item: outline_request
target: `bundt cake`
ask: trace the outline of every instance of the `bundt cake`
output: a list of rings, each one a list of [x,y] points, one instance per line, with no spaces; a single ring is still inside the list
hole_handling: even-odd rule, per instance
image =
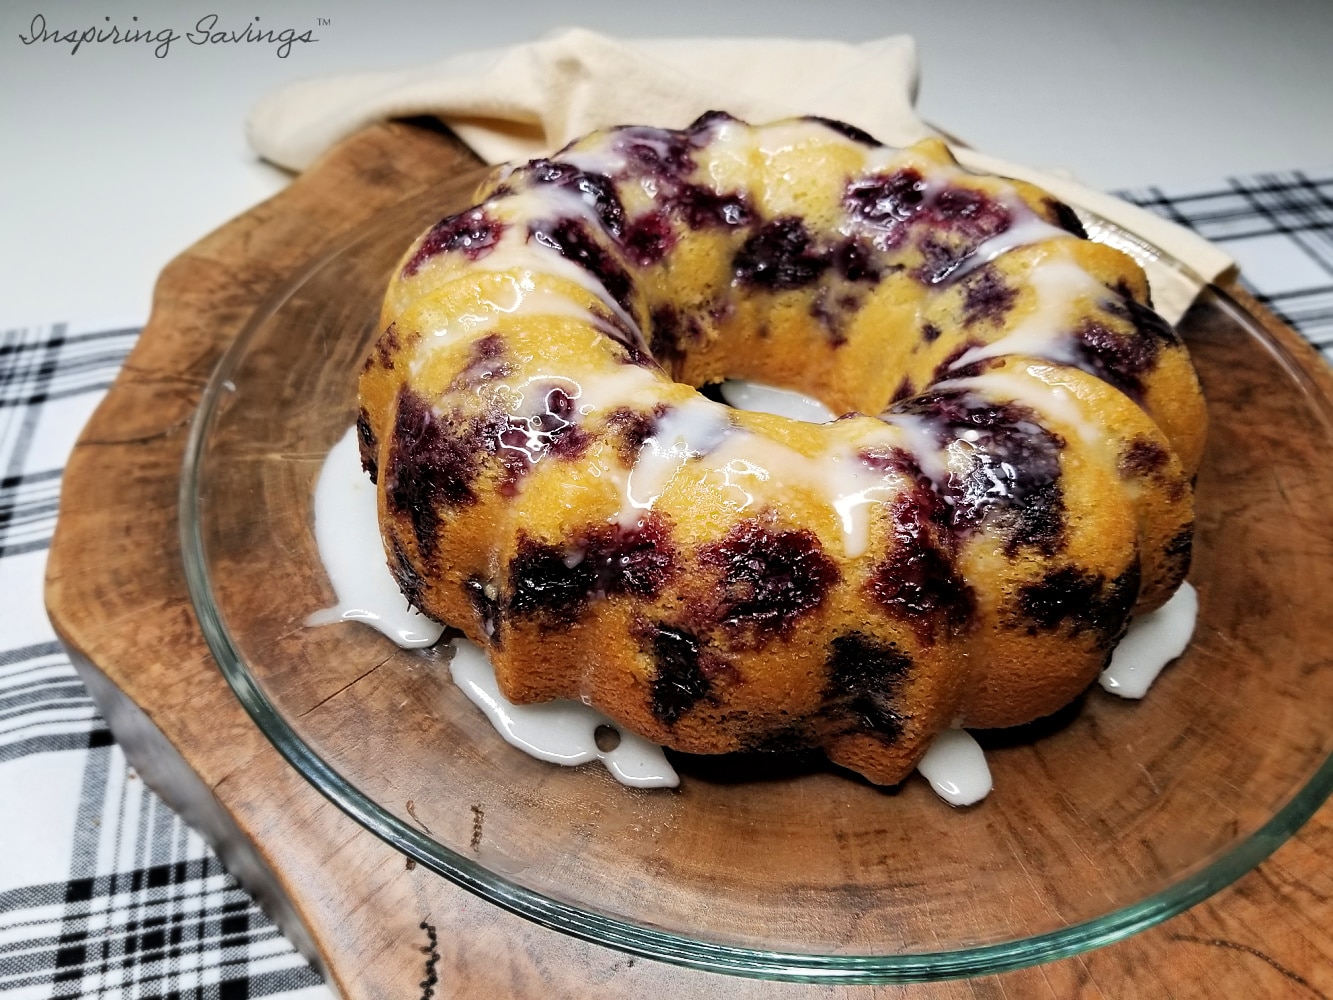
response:
[[[376,481],[386,559],[409,602],[485,647],[511,701],[581,698],[636,733],[696,754],[814,746],[878,784],[902,781],[941,729],[1019,725],[1064,707],[1095,679],[1133,612],[1161,605],[1187,573],[1192,537],[1192,480],[1203,446],[1204,408],[1184,345],[1151,309],[1144,273],[1121,252],[1088,240],[1075,214],[1035,186],[965,172],[938,140],[897,151],[840,122],[804,118],[758,127],[712,112],[682,131],[629,126],[590,134],[549,158],[497,170],[478,192],[478,205],[437,223],[408,250],[387,289],[380,335],[360,375],[359,433],[364,467]],[[822,425],[730,408],[708,396],[706,386],[736,378],[809,393],[841,417]]]

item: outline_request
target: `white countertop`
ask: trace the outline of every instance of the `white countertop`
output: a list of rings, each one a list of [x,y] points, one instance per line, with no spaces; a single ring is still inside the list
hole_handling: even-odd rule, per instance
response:
[[[1214,183],[1227,175],[1333,165],[1333,3],[1328,0],[893,0],[757,0],[747,3],[698,0],[646,3],[509,1],[499,4],[390,0],[377,4],[332,0],[215,4],[158,0],[7,0],[0,9],[0,123],[6,152],[0,170],[0,326],[69,319],[141,322],[148,314],[153,279],[164,263],[200,236],[283,186],[287,175],[257,161],[244,142],[243,121],[253,101],[279,84],[311,76],[432,61],[455,52],[528,40],[573,24],[623,36],[772,35],[858,39],[908,32],[918,40],[922,71],[919,108],[926,119],[988,152],[1019,162],[1068,168],[1089,184],[1105,188]],[[25,42],[36,16],[61,32],[111,23],[186,31],[212,12],[230,29],[258,16],[264,26],[314,32],[283,60],[267,45],[199,46],[176,41],[161,60],[148,47]]]

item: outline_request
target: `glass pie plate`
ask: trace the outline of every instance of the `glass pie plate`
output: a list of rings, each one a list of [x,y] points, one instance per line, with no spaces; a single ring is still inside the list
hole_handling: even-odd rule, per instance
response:
[[[262,307],[221,362],[204,396],[186,458],[181,497],[183,545],[191,594],[212,651],[240,700],[280,752],[325,796],[399,851],[491,902],[560,931],[634,954],[717,972],[773,979],[850,983],[924,980],[1000,971],[1078,953],[1147,928],[1207,897],[1262,861],[1312,814],[1333,788],[1333,615],[1333,530],[1326,512],[1333,487],[1333,408],[1298,362],[1240,306],[1140,240],[1100,220],[1089,220],[1097,238],[1119,244],[1149,265],[1159,300],[1199,298],[1180,324],[1205,384],[1211,425],[1198,487],[1197,535],[1192,578],[1202,605],[1194,642],[1140,703],[1124,701],[1095,688],[1058,717],[1017,731],[983,734],[995,790],[978,806],[952,810],[918,777],[884,790],[810,757],[671,757],[682,779],[675,791],[621,787],[597,762],[572,769],[540,762],[506,745],[448,675],[449,646],[404,651],[360,623],[305,627],[307,615],[336,603],[313,538],[312,498],[322,461],[355,418],[355,375],[376,331],[380,298],[394,264],[418,231],[467,203],[472,184],[462,181],[400,205],[326,255]]]

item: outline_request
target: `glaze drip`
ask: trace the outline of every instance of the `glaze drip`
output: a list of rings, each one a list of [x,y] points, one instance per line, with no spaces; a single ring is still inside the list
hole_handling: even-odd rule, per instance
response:
[[[1034,705],[1014,664],[1032,659],[1081,687],[1118,638],[1133,607],[1155,607],[1185,574],[1191,545],[1191,481],[1199,449],[1187,412],[1197,401],[1181,343],[1149,311],[1141,273],[1118,252],[1086,242],[1074,213],[1029,185],[968,174],[935,142],[889,151],[852,126],[812,119],[757,128],[715,113],[680,131],[630,126],[591,135],[540,161],[498,173],[480,192],[480,205],[436,225],[407,253],[385,300],[386,330],[362,373],[361,458],[381,486],[389,564],[405,595],[489,646],[511,680],[536,656],[529,696],[586,695],[682,750],[755,747],[797,732],[816,743],[837,728],[824,707],[829,672],[854,679],[853,659],[876,665],[874,683],[850,682],[838,724],[860,719],[847,744],[826,745],[876,781],[895,782],[944,725],[1013,725]],[[988,687],[968,702],[944,681],[964,654]]]

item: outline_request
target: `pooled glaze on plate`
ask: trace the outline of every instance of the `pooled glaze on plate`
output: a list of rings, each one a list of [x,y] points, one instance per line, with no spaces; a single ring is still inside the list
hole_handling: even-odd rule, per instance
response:
[[[374,487],[361,469],[355,426],[332,448],[319,475],[315,499],[315,531],[322,559],[338,597],[338,604],[308,616],[310,626],[351,619],[370,625],[406,649],[427,646],[438,640],[443,629],[408,606],[386,566],[376,516]],[[599,759],[617,780],[634,787],[676,787],[680,781],[659,747],[619,727],[612,720],[579,702],[559,701],[535,705],[514,705],[501,695],[490,663],[480,648],[464,639],[453,640],[452,678],[509,744],[536,758],[568,766]],[[1100,681],[1106,690],[1126,698],[1141,698],[1161,670],[1187,647],[1198,609],[1194,589],[1185,583],[1175,597],[1160,609],[1133,621]],[[964,730],[952,729],[940,733],[917,767],[940,797],[956,807],[981,802],[991,789],[991,776],[981,747]],[[737,408],[770,412],[815,422],[829,418],[829,411],[819,402],[796,392],[742,381],[724,382],[721,395]],[[619,734],[619,744],[607,751],[597,746],[596,732],[605,726]],[[854,522],[849,509],[843,520],[853,539],[863,528]],[[646,468],[643,487],[650,494],[654,478]],[[669,465],[674,448],[664,446],[660,459]],[[677,437],[689,438],[692,425]]]

